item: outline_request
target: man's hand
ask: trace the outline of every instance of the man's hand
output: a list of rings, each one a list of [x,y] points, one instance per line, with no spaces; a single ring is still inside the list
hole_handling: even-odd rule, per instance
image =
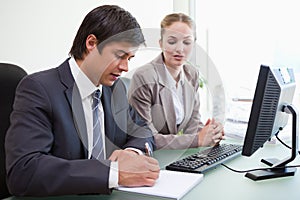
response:
[[[142,155],[139,155],[130,151],[122,150],[117,150],[112,153],[109,159],[113,161],[118,161],[119,171],[119,185],[131,187],[144,186],[153,186],[159,175],[160,167],[159,169],[158,161],[153,158]]]

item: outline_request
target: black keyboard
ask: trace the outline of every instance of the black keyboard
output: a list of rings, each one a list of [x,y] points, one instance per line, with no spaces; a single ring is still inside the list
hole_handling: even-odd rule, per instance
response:
[[[185,157],[184,158],[171,163],[167,166],[166,167],[167,170],[180,171],[196,173],[202,173],[219,165],[227,161],[240,155],[242,150],[242,145],[221,143],[217,146],[211,147],[209,148],[189,156]]]

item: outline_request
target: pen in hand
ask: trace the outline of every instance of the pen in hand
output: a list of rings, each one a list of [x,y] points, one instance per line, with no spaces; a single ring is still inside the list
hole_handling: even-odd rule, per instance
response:
[[[153,157],[153,153],[148,142],[146,142],[145,145],[145,151],[147,156],[149,157]]]

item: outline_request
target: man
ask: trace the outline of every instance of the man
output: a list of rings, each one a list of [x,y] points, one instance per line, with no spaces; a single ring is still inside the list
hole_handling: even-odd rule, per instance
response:
[[[11,125],[7,133],[5,146],[6,154],[7,184],[11,194],[18,196],[42,196],[98,193],[109,194],[112,188],[121,185],[132,187],[137,186],[153,186],[159,174],[158,162],[154,159],[143,155],[146,142],[154,149],[152,133],[133,109],[128,105],[125,85],[119,77],[123,71],[128,71],[128,60],[133,57],[139,45],[144,44],[144,37],[136,20],[131,14],[119,7],[106,5],[96,8],[87,15],[81,25],[74,40],[70,53],[71,57],[64,62],[59,67],[30,75],[23,79],[17,88],[14,106],[11,116]],[[101,99],[101,103],[97,102],[94,108],[94,101]],[[94,94],[102,94],[94,99]]]

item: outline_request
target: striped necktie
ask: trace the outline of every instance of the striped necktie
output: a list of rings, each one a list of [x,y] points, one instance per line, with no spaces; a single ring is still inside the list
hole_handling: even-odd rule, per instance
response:
[[[99,89],[98,89],[94,92],[93,97],[93,103],[92,107],[93,115],[93,140],[92,157],[99,160],[104,159],[103,143],[101,131],[101,121],[99,115],[99,106],[101,93]]]

